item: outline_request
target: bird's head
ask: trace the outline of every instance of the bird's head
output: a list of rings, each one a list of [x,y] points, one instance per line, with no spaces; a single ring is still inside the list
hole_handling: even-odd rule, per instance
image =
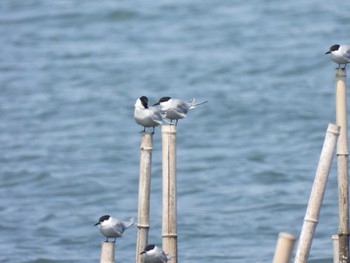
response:
[[[144,251],[143,251],[139,254],[144,254],[154,249],[156,247],[154,246],[156,245],[150,244],[145,247]]]
[[[98,222],[93,225],[95,226],[99,225],[103,222],[109,220],[110,216],[111,215],[104,215],[100,217]]]
[[[159,105],[160,105],[160,103],[168,101],[172,98],[168,96],[164,96],[166,97],[161,97],[158,102],[154,104],[154,106]]]
[[[328,50],[325,54],[329,54],[334,51],[338,50],[340,47],[340,45],[339,44],[335,44],[333,45],[329,48],[329,52]]]

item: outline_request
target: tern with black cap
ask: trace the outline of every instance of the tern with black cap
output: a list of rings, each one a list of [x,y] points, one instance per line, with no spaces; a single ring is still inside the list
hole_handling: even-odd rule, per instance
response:
[[[163,117],[159,109],[159,108],[151,106],[148,105],[148,98],[145,96],[141,96],[140,98],[136,100],[134,112],[134,118],[136,123],[144,127],[144,128],[143,132],[145,132],[147,127],[148,128],[153,128],[153,133],[155,128],[155,127],[162,124]]]
[[[170,97],[163,97],[159,99],[159,101],[153,106],[159,105],[160,109],[160,111],[164,114],[165,114],[166,118],[170,119],[171,123],[174,119],[176,121],[175,125],[177,125],[178,120],[186,117],[189,110],[193,109],[202,104],[207,103],[207,101],[196,103],[195,98],[192,99],[188,101],[186,101],[178,99],[174,99]]]
[[[345,45],[333,44],[325,54],[329,54],[332,61],[333,61],[339,65],[338,69],[342,66],[340,65],[344,65],[344,68],[341,69],[345,69],[347,64],[350,62],[350,45]]]
[[[109,238],[114,238],[113,244],[116,240],[116,238],[121,237],[123,236],[123,232],[127,229],[134,224],[134,218],[131,218],[127,221],[122,221],[118,219],[114,218],[109,215],[104,215],[99,218],[99,221],[93,226],[98,226],[99,229],[102,234],[107,238],[106,241],[107,243]]]
[[[143,252],[140,253],[144,255],[144,263],[167,263],[171,258],[171,256],[170,255],[165,253],[162,249],[153,244],[150,244],[146,246]]]

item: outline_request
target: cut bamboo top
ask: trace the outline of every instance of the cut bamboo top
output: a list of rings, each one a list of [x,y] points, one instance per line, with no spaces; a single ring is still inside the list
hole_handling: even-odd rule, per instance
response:
[[[336,71],[336,77],[346,77],[346,70],[345,69],[337,68]]]
[[[176,126],[174,125],[162,125],[162,133],[175,134],[176,134]]]

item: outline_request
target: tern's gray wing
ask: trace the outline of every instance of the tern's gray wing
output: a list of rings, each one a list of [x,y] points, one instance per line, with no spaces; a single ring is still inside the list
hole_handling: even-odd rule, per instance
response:
[[[188,105],[188,104],[184,102],[184,103],[179,104],[177,108],[177,111],[184,114],[187,114],[190,107],[190,105]]]
[[[129,221],[122,221],[118,219],[115,218],[113,219],[114,229],[118,235],[122,236],[123,232],[134,223],[134,219],[132,218],[131,217]]]
[[[167,263],[170,258],[170,256],[166,254],[163,252],[162,254],[161,252],[160,258],[162,263]]]
[[[123,236],[122,235],[126,228],[121,220],[117,219],[113,219],[113,223],[114,225],[113,227],[116,232],[119,236]]]
[[[152,119],[159,124],[162,124],[162,120],[163,118],[161,113],[159,109],[160,108],[154,107],[150,107],[150,109],[152,113]]]
[[[157,262],[162,263],[166,263],[171,259],[170,255],[165,253],[161,248],[157,247],[155,247],[156,253],[158,255],[157,258],[158,258]]]
[[[344,57],[348,60],[350,61],[350,45],[347,45],[344,53]]]

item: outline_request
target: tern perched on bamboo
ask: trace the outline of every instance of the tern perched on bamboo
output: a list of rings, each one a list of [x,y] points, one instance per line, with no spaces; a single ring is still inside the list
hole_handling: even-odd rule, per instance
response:
[[[166,118],[170,119],[171,123],[174,119],[176,121],[175,125],[177,125],[178,120],[186,117],[189,110],[192,109],[196,108],[198,106],[208,102],[209,101],[199,102],[201,103],[196,103],[195,98],[192,99],[188,101],[184,101],[179,99],[174,99],[170,97],[163,97],[159,99],[159,100],[155,105],[159,105],[161,113],[165,113]]]
[[[144,132],[145,132],[147,127],[148,128],[152,127],[154,132],[155,127],[162,124],[162,122],[163,118],[159,108],[157,107],[149,106],[148,103],[148,98],[145,96],[141,96],[140,98],[136,100],[134,112],[134,118],[137,124],[138,124],[144,127],[143,133]]]
[[[346,68],[346,64],[350,62],[350,45],[343,45],[335,44],[334,46],[333,44],[325,54],[330,54],[330,57],[335,63],[339,64],[339,65],[338,70],[343,63],[344,65],[344,69]]]
[[[171,258],[172,257],[168,254],[167,254],[161,249],[155,245],[151,244],[150,244],[146,246],[143,252],[140,253],[144,255],[144,263],[167,263]]]
[[[127,221],[122,221],[118,219],[114,218],[109,215],[104,215],[99,218],[99,221],[93,226],[98,226],[99,229],[102,234],[107,238],[106,241],[107,243],[109,238],[114,238],[113,244],[115,242],[117,237],[122,237],[124,231],[128,228],[134,224],[134,218],[131,218]]]

